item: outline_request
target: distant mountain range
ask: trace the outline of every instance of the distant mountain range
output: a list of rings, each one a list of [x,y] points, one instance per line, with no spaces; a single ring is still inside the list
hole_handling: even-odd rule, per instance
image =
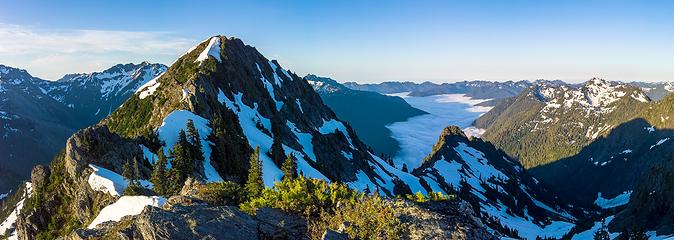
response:
[[[385,94],[405,92],[409,92],[409,96],[415,96],[419,97],[443,94],[464,94],[468,97],[482,99],[497,99],[515,96],[533,83],[526,81],[519,81],[515,82],[511,81],[503,82],[479,81],[464,81],[453,83],[444,83],[440,84],[429,82],[418,83],[408,82],[386,82],[375,84],[361,84],[353,82],[344,83],[344,85],[352,89],[377,92]]]
[[[0,170],[4,174],[0,181],[0,192],[5,192],[14,187],[23,179],[27,178],[31,168],[37,164],[47,163],[64,145],[65,140],[78,129],[94,124],[118,107],[140,86],[167,70],[165,65],[144,63],[137,64],[116,65],[104,71],[86,74],[69,74],[56,81],[51,81],[33,77],[25,70],[0,65],[0,135]]]

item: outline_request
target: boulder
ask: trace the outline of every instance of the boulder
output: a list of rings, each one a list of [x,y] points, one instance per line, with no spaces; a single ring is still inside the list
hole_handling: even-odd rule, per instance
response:
[[[33,187],[37,187],[42,185],[45,181],[45,180],[49,178],[50,172],[50,171],[49,167],[42,165],[37,165],[32,169],[31,174],[31,182],[33,185]]]
[[[267,239],[308,239],[307,233],[308,229],[306,220],[302,217],[284,212],[278,209],[270,208],[261,208],[256,211],[256,216],[255,216],[259,223],[259,231],[262,238]]]

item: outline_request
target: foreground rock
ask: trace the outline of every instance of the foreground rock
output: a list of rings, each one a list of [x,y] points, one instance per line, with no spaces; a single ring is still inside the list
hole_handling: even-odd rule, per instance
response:
[[[97,229],[78,229],[70,235],[68,239],[90,239],[111,238],[152,240],[157,239],[299,239],[308,238],[306,234],[307,224],[303,219],[272,209],[262,209],[258,211],[258,218],[243,213],[235,206],[219,206],[197,205],[185,206],[175,205],[170,210],[154,207],[146,207],[140,215],[123,218],[121,222],[101,224]]]
[[[153,240],[158,239],[349,239],[343,230],[332,230],[328,229],[320,236],[309,236],[307,222],[304,218],[275,209],[267,208],[258,209],[255,216],[250,216],[233,206],[210,206],[205,204],[181,205],[167,205],[161,208],[147,206],[138,216],[127,216],[117,223],[110,222],[98,225],[97,229],[77,229],[67,239],[105,239],[109,238]],[[405,239],[498,239],[488,231],[479,219],[472,215],[473,211],[468,204],[462,201],[448,201],[416,204],[405,201],[394,201],[395,211],[400,213],[399,217],[409,231]]]

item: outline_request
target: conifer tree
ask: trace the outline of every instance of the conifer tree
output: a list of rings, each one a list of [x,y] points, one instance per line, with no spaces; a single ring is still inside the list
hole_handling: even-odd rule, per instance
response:
[[[282,136],[280,125],[281,127],[281,123],[278,117],[275,117],[279,115],[274,115],[271,120],[272,126],[272,131],[273,139],[271,149],[271,153],[272,159],[277,166],[282,165],[286,155],[282,146],[282,141],[281,134]]]
[[[607,227],[605,223],[605,219],[602,219],[601,223],[601,227],[594,233],[593,239],[596,240],[609,240],[610,238],[609,233]]]
[[[205,160],[204,155],[202,148],[201,138],[200,137],[198,131],[195,127],[193,122],[190,118],[187,123],[187,127],[188,131],[187,134],[191,143],[192,141],[191,148],[191,155],[193,159],[191,161],[193,169],[191,170],[194,172],[200,172],[202,171],[201,167],[203,166],[203,161]]]
[[[649,238],[648,235],[646,235],[645,231],[641,228],[635,228],[632,232],[630,236],[630,239],[633,240],[646,240]]]
[[[122,175],[125,180],[127,180],[128,183],[131,183],[132,179],[132,175],[133,175],[131,166],[127,160],[123,165],[123,170]]]
[[[189,139],[194,148],[193,155],[196,160],[204,160],[203,152],[202,148],[201,139],[199,135],[198,131],[195,127],[193,122],[190,118],[187,123],[187,127],[188,131],[187,134],[189,137]]]
[[[172,158],[171,163],[172,167],[170,171],[171,191],[172,192],[178,191],[182,186],[185,180],[192,174],[193,170],[193,163],[190,151],[191,146],[187,140],[186,134],[184,130],[180,130],[176,144],[174,146],[172,153]]]
[[[167,193],[167,173],[166,175],[167,167],[167,160],[165,156],[162,148],[160,148],[158,154],[158,158],[153,170],[152,175],[150,181],[153,183],[154,189],[157,193],[162,194],[162,195]]]
[[[297,176],[297,165],[296,160],[293,154],[289,154],[282,164],[282,170],[284,174],[284,179],[289,179],[291,180],[296,178]]]
[[[140,173],[137,159],[134,156],[133,161],[133,170],[132,183],[134,184],[138,184],[138,180],[140,179]]]
[[[253,197],[258,196],[264,189],[264,183],[262,177],[262,169],[261,162],[259,158],[260,150],[259,145],[251,155],[250,160],[250,167],[247,181],[245,187],[249,195],[249,196]]]
[[[617,240],[629,240],[630,236],[630,235],[626,228],[623,227],[620,234],[616,239]]]

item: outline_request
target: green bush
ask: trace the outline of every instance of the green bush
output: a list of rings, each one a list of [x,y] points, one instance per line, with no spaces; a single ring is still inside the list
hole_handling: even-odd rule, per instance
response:
[[[306,216],[317,216],[323,211],[329,210],[337,205],[337,203],[354,202],[358,199],[358,193],[351,190],[345,185],[336,183],[329,184],[324,181],[316,179],[308,179],[301,176],[294,180],[288,179],[276,183],[273,188],[268,188],[263,190],[259,197],[255,197],[246,202],[241,205],[241,209],[253,215],[256,209],[266,207],[278,208],[285,211],[300,214]]]
[[[233,182],[226,181],[228,182],[220,182],[208,183],[198,190],[198,194],[199,198],[206,202],[210,204],[219,205],[238,205],[242,203],[246,197],[243,193],[245,192],[241,186]]]
[[[264,207],[277,208],[288,212],[305,216],[308,222],[310,237],[320,239],[322,233],[327,229],[338,229],[343,223],[347,223],[344,230],[352,239],[402,239],[405,234],[405,225],[401,223],[394,209],[393,202],[385,200],[377,195],[371,196],[360,193],[350,189],[346,185],[338,183],[329,183],[316,179],[308,179],[300,175],[297,179],[285,179],[275,184],[273,188],[267,188],[257,197],[252,198],[240,205],[241,209],[247,213],[254,214],[256,209]]]

